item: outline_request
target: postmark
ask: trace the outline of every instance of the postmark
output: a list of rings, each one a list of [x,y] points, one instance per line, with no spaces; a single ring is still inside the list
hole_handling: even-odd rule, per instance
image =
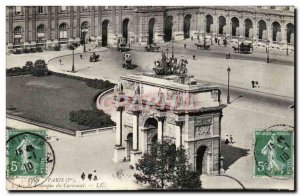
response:
[[[255,130],[255,143],[254,156],[255,160],[254,167],[254,177],[270,177],[278,179],[289,179],[293,177],[294,172],[294,128],[291,126],[283,124],[278,125],[274,125],[266,129],[261,129]]]
[[[55,156],[53,148],[50,144],[46,139],[46,130],[8,130],[7,134],[8,138],[6,145],[6,176],[8,181],[14,185],[23,188],[31,188],[36,187],[44,183],[47,179],[52,174],[55,164]]]

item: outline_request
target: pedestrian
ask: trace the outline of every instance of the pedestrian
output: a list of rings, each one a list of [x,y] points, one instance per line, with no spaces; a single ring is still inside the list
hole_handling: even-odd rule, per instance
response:
[[[256,81],[255,84],[256,87],[260,87],[258,85],[258,81]]]
[[[86,173],[82,172],[81,177],[82,180],[85,180],[85,174]]]
[[[61,67],[62,63],[60,62],[62,62],[60,58],[59,61]]]
[[[252,80],[251,82],[252,86],[252,88],[255,88],[255,81]]]
[[[90,182],[92,179],[92,174],[90,174],[92,173],[88,174],[88,178]]]
[[[231,58],[230,53],[229,52],[228,57],[230,60]]]
[[[80,59],[83,59],[83,55],[81,53],[80,55]]]
[[[218,45],[220,45],[220,39],[218,39],[217,43],[218,41]]]
[[[230,142],[229,143],[229,139],[228,135],[226,135],[225,140],[225,144],[229,144]]]
[[[186,44],[184,44],[184,48],[186,48]]]
[[[215,36],[215,43],[219,42],[218,41],[218,40]]]
[[[193,36],[191,36],[191,40],[193,40]]]
[[[233,144],[233,138],[231,134],[230,136],[229,140],[230,138],[230,143]]]
[[[193,55],[193,60],[195,60],[195,55]]]

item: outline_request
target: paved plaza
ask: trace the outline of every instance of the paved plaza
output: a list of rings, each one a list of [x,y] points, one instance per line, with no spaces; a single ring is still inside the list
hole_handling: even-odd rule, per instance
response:
[[[233,177],[220,176],[201,176],[204,188],[241,188],[239,181],[245,188],[252,189],[256,188],[261,189],[272,188],[276,189],[293,187],[293,180],[277,180],[266,178],[253,178],[253,171],[254,158],[253,153],[253,144],[254,130],[258,128],[265,128],[277,124],[294,124],[294,110],[287,106],[293,105],[294,89],[294,70],[292,54],[284,57],[284,51],[279,51],[277,55],[282,55],[281,61],[274,61],[268,64],[264,59],[264,55],[259,52],[248,54],[247,59],[242,59],[243,55],[231,53],[232,59],[225,59],[225,54],[232,49],[222,49],[216,46],[209,51],[200,51],[180,48],[184,42],[175,44],[175,57],[184,56],[188,61],[188,73],[194,75],[196,79],[217,83],[223,87],[227,84],[227,67],[231,66],[230,84],[235,91],[231,96],[232,103],[223,110],[222,130],[221,139],[228,135],[232,135],[234,139],[233,147],[237,149],[236,161],[227,163],[226,175]],[[59,175],[69,176],[79,181],[82,172],[92,173],[95,169],[100,181],[104,183],[104,189],[113,189],[116,184],[121,189],[143,188],[135,183],[132,175],[134,171],[128,169],[128,163],[114,164],[112,162],[115,139],[115,133],[111,131],[95,135],[78,138],[50,131],[49,135],[59,139],[51,142],[56,153],[57,161],[53,177],[59,177]],[[133,64],[137,65],[137,69],[129,70],[121,68],[122,54],[113,48],[94,49],[100,56],[100,61],[93,63],[89,62],[90,53],[83,53],[83,59],[79,58],[80,48],[75,58],[75,65],[76,73],[70,73],[72,62],[72,56],[66,56],[53,59],[58,56],[67,54],[72,51],[50,52],[37,54],[20,56],[11,55],[7,57],[8,67],[16,66],[20,64],[24,65],[27,60],[33,57],[49,60],[48,68],[53,71],[81,76],[83,77],[107,79],[113,82],[117,82],[121,76],[139,72],[152,71],[154,60],[158,60],[162,57],[160,52],[147,53],[143,51],[143,46],[134,46],[131,52],[133,56]],[[8,119],[7,126],[16,128],[30,126]],[[124,177],[117,179],[114,174],[121,169],[124,170]],[[259,88],[252,89],[251,80],[259,81]],[[225,104],[227,96],[227,92],[222,91],[221,99]],[[225,158],[230,159],[230,150],[222,154]],[[192,54],[196,54],[196,60],[192,60]],[[111,112],[112,119],[115,120],[115,113]],[[165,50],[171,44],[162,46]],[[64,64],[59,64],[59,58]],[[214,183],[220,180],[224,183]],[[274,50],[273,59],[276,56]],[[215,50],[217,54],[213,55]],[[191,43],[188,47],[192,47]]]

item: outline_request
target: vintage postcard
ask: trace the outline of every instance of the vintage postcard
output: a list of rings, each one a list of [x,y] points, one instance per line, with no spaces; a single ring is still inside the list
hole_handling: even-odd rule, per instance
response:
[[[295,6],[106,6],[37,6],[8,5],[6,10],[6,186],[8,191],[73,191],[142,190],[179,191],[295,191],[296,158],[295,117]]]

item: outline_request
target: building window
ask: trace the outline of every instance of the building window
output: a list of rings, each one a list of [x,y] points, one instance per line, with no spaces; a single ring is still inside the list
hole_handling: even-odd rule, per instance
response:
[[[22,28],[18,26],[19,27],[15,27],[14,32],[15,36],[17,34],[21,34],[22,32]]]
[[[123,6],[123,9],[129,9],[129,6]]]
[[[109,10],[109,6],[104,6],[104,10]]]
[[[286,5],[285,10],[289,10],[289,6],[287,6]]]
[[[66,23],[62,23],[61,25],[60,23],[59,30],[59,38],[62,39],[66,39],[67,37],[67,33],[68,25]]]
[[[38,14],[44,14],[44,7],[42,6],[38,6],[38,12],[37,10]]]
[[[37,27],[37,32],[40,33],[44,33],[45,31],[45,26],[42,24]]]
[[[83,11],[88,11],[89,10],[89,6],[83,6]]]
[[[271,6],[270,9],[275,9],[275,6]]]
[[[22,40],[22,32],[23,32],[21,27],[19,26],[18,26],[14,28],[14,45],[18,45],[21,44]]]
[[[257,6],[258,9],[261,9],[263,7],[261,6]]]
[[[67,10],[67,6],[61,6],[61,12],[66,12]]]
[[[22,10],[22,7],[20,6],[16,6],[15,8],[16,10],[15,11],[16,15],[20,15]]]

